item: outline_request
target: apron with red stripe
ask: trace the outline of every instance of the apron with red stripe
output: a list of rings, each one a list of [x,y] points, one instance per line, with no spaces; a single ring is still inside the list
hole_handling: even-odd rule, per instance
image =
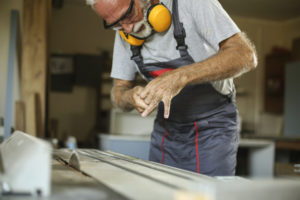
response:
[[[234,92],[230,95],[224,95],[220,93],[209,83],[188,85],[176,96],[172,99],[170,111],[170,115],[168,119],[163,118],[164,105],[161,102],[158,107],[158,113],[154,125],[154,129],[151,137],[150,160],[172,166],[204,174],[213,176],[217,175],[222,176],[235,174],[236,156],[238,144],[237,123],[237,112],[234,101]],[[132,56],[131,58],[137,65],[141,74],[149,81],[166,72],[174,69],[194,63],[193,58],[189,55],[187,46],[185,43],[185,31],[182,23],[180,23],[178,13],[178,4],[177,0],[173,0],[172,13],[174,28],[174,37],[177,43],[177,49],[180,54],[179,58],[166,62],[148,63],[144,63],[140,50],[142,47],[131,46]]]

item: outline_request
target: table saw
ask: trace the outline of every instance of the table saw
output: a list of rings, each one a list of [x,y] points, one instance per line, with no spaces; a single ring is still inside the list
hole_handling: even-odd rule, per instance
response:
[[[156,163],[142,160],[112,152],[106,152],[94,149],[78,149],[74,150],[66,149],[57,149],[49,152],[52,156],[49,162],[51,167],[50,173],[51,181],[49,184],[49,191],[52,191],[47,195],[40,195],[13,190],[14,186],[8,177],[0,179],[5,180],[12,190],[9,192],[2,191],[2,195],[0,199],[40,199],[55,200],[62,199],[66,200],[71,199],[87,199],[91,200],[96,199],[173,199],[177,200],[186,199],[211,200],[254,200],[264,200],[268,199],[277,200],[282,199],[299,200],[300,194],[300,179],[279,180],[275,179],[263,180],[251,180],[238,177],[210,177]],[[20,132],[9,143],[1,144],[1,153],[3,157],[2,151],[4,144],[8,149],[13,140],[15,145],[25,138]],[[32,173],[32,179],[25,180],[25,184],[35,180],[35,171],[27,171],[27,173]],[[3,164],[2,177],[5,177],[5,171],[7,171],[7,165]],[[22,143],[29,143],[25,147],[34,146],[26,136],[27,140]],[[18,171],[22,172],[22,166],[20,166]],[[9,160],[7,157],[1,161]],[[14,147],[18,152],[18,147]],[[16,163],[19,159],[14,159]],[[42,162],[40,167],[44,167]]]

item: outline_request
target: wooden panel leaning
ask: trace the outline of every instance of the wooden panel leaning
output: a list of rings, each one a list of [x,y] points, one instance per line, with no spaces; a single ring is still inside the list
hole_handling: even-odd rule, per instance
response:
[[[48,34],[49,14],[51,7],[51,0],[24,0],[23,19],[23,29],[22,61],[21,79],[22,93],[22,99],[25,104],[26,119],[26,132],[40,137],[44,137],[46,114],[46,92],[47,70],[48,48]],[[37,126],[39,130],[35,131],[32,130],[32,126],[27,126],[27,125],[36,119],[31,119],[27,112],[30,109],[32,102],[30,102],[32,99],[31,95],[36,93],[36,96],[38,104],[35,105],[39,107],[37,109],[41,113],[39,117]]]

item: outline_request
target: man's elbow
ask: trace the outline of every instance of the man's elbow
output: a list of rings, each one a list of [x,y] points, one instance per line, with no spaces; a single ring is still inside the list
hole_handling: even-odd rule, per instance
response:
[[[254,46],[247,45],[243,52],[244,56],[244,58],[245,66],[247,70],[252,70],[256,68],[258,64],[257,54]]]
[[[255,46],[246,35],[247,34],[243,33],[241,35],[242,40],[241,40],[242,42],[240,47],[240,51],[239,51],[241,55],[240,55],[243,59],[243,66],[244,66],[246,71],[252,70],[256,68],[258,64],[257,54]]]

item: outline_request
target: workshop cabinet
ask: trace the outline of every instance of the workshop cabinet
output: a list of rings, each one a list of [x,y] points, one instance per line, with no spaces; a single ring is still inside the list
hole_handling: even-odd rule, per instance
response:
[[[285,64],[291,60],[291,56],[290,52],[285,50],[279,49],[273,49],[272,53],[266,56],[265,65],[265,97],[264,106],[265,112],[270,113],[279,114],[283,114],[284,97],[285,77]]]

